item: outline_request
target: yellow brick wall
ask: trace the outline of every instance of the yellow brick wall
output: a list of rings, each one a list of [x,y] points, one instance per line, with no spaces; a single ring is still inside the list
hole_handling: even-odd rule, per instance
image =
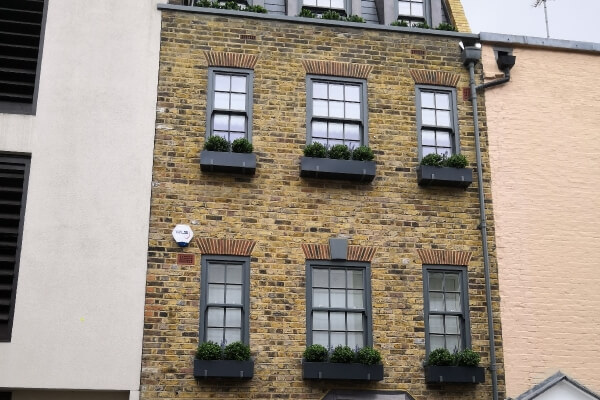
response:
[[[456,38],[237,17],[163,11],[163,20],[159,78],[142,373],[141,399],[177,398],[262,399],[320,399],[329,389],[340,388],[407,390],[415,399],[490,399],[490,377],[487,371],[485,385],[425,386],[422,363],[425,356],[422,267],[417,249],[437,249],[473,252],[468,267],[472,348],[482,354],[482,365],[489,366],[484,284],[476,184],[467,189],[420,188],[416,183],[417,149],[415,106],[415,84],[409,69],[437,70],[458,75],[457,96],[462,151],[474,165],[475,156],[471,106],[462,96],[462,89],[468,87],[468,73],[461,64]],[[371,276],[374,347],[382,352],[386,378],[380,383],[309,382],[301,379],[301,359],[306,343],[305,257],[302,244],[327,244],[330,237],[348,236],[350,245],[376,247]],[[192,373],[193,357],[198,341],[201,254],[196,242],[184,250],[177,247],[170,234],[176,223],[189,223],[197,237],[256,240],[251,259],[250,306],[250,344],[255,363],[255,377],[248,382],[210,381],[195,382]],[[306,139],[306,74],[302,60],[347,62],[373,66],[368,78],[369,144],[376,153],[377,175],[371,185],[299,178],[299,162]],[[198,157],[204,143],[208,68],[204,51],[245,53],[259,56],[254,71],[253,142],[258,161],[254,178],[201,172]],[[492,278],[500,376],[500,392],[503,399],[502,358],[496,269],[492,250]],[[176,254],[182,252],[197,254],[195,266],[176,266]],[[488,157],[484,151],[485,189],[489,199]],[[493,234],[492,207],[488,202],[489,227]],[[240,39],[240,35],[256,35],[256,39]],[[482,123],[485,110],[480,104]]]
[[[469,33],[471,30],[463,8],[462,4],[460,0],[446,0],[448,7],[448,11],[451,16],[451,19],[459,32],[465,32]]]

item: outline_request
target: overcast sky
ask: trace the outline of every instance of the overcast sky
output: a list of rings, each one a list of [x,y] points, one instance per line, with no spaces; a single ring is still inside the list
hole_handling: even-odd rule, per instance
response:
[[[543,4],[534,9],[533,5],[536,0],[461,0],[473,33],[487,32],[542,37],[546,37],[544,10]],[[600,0],[547,0],[550,38],[574,40],[600,43]]]

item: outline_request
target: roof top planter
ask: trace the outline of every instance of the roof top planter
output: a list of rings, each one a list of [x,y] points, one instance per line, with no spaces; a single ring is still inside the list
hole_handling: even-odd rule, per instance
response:
[[[253,147],[251,143],[246,139],[237,139],[231,144],[225,139],[218,136],[211,136],[205,143],[204,149],[200,155],[200,160],[201,170],[205,172],[217,172],[234,173],[248,175],[254,175],[256,168],[256,155],[252,153]]]
[[[320,143],[313,143],[304,149],[305,156],[301,158],[300,167],[300,175],[303,177],[346,180],[367,183],[372,181],[375,177],[376,167],[372,150],[366,146],[360,146],[351,153],[347,146],[343,145],[337,145],[332,147],[329,151]]]
[[[429,154],[423,158],[417,169],[418,184],[421,186],[434,186],[457,187],[466,188],[472,184],[472,169],[465,167],[468,163],[465,157],[460,154],[455,154],[448,158],[443,157],[437,154]]]
[[[198,380],[206,378],[227,378],[250,379],[253,377],[254,369],[254,362],[250,357],[250,350],[248,346],[240,342],[234,342],[222,349],[219,345],[213,342],[206,342],[199,345],[194,362],[194,377]]]
[[[349,380],[372,381],[379,381],[383,380],[383,365],[380,363],[381,357],[378,351],[369,347],[365,347],[356,352],[346,346],[340,346],[336,347],[330,357],[326,348],[320,345],[313,345],[308,347],[304,353],[304,358],[302,362],[303,372],[303,379],[308,380]]]
[[[485,380],[485,371],[483,367],[479,367],[480,355],[467,348],[459,353],[451,354],[447,349],[436,349],[430,353],[425,370],[426,383],[467,383],[472,384],[483,383]]]

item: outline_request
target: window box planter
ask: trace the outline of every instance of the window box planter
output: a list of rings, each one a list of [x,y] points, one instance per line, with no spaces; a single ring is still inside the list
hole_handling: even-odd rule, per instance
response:
[[[211,151],[203,150],[200,155],[200,160],[201,170],[205,172],[219,172],[234,173],[248,175],[254,175],[256,168],[256,155],[253,153],[244,153],[222,152]]]
[[[303,379],[328,380],[352,380],[375,381],[379,381],[383,380],[383,365],[379,364],[373,365],[367,365],[355,363],[340,363],[318,362],[309,362],[303,361]]]
[[[228,378],[249,379],[253,377],[254,367],[254,361],[252,360],[245,361],[227,360],[204,360],[194,359],[194,376],[196,379],[211,378]]]
[[[375,178],[376,166],[375,161],[367,161],[345,160],[323,158],[301,157],[300,168],[300,175],[304,177],[347,180],[362,182],[370,182]]]
[[[421,186],[441,186],[466,188],[471,185],[473,172],[470,168],[435,167],[423,165],[419,165],[417,169],[418,183]]]
[[[482,383],[485,381],[485,371],[483,367],[446,366],[426,366],[425,371],[426,383],[473,383],[471,384]]]

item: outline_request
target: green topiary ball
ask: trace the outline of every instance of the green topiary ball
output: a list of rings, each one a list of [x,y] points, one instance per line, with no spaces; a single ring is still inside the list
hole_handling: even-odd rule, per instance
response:
[[[230,360],[245,361],[250,359],[251,354],[249,346],[242,343],[238,341],[239,342],[234,342],[228,345],[224,349],[223,354],[225,360]]]
[[[373,365],[377,364],[381,362],[381,354],[376,350],[371,347],[363,347],[357,352],[356,357],[357,361],[362,364],[369,365]]]
[[[328,358],[328,350],[323,346],[318,344],[314,344],[307,347],[303,354],[304,359],[309,362],[326,362]]]
[[[420,164],[426,166],[441,167],[444,160],[442,156],[434,153],[432,153],[422,158],[422,159]]]
[[[439,348],[430,352],[427,362],[427,365],[432,366],[450,366],[455,364],[455,359],[454,355],[450,353],[447,349],[443,348]]]
[[[219,136],[212,136],[207,139],[204,145],[204,149],[208,151],[226,152],[230,151],[231,145],[227,140]]]
[[[346,346],[338,345],[333,351],[329,360],[333,363],[352,363],[355,358],[355,353],[350,347]]]
[[[466,349],[456,354],[458,366],[478,367],[481,358],[479,354],[470,349]]]
[[[352,154],[352,158],[353,160],[362,161],[370,161],[374,159],[374,154],[370,147],[366,146],[361,146],[353,150]]]
[[[465,168],[468,164],[468,162],[465,156],[461,154],[455,154],[447,158],[443,163],[443,165],[448,167],[455,168]]]
[[[306,146],[304,150],[304,155],[308,157],[323,158],[327,158],[327,150],[323,144],[316,142]]]
[[[350,151],[346,145],[339,144],[331,147],[328,153],[329,154],[329,158],[334,159],[349,160],[351,155]]]
[[[196,354],[196,358],[202,360],[220,360],[222,355],[222,351],[221,346],[211,341],[205,342],[200,344],[197,349]]]
[[[231,146],[234,153],[252,153],[253,149],[253,146],[247,139],[243,138],[239,138],[235,140],[234,140]]]

